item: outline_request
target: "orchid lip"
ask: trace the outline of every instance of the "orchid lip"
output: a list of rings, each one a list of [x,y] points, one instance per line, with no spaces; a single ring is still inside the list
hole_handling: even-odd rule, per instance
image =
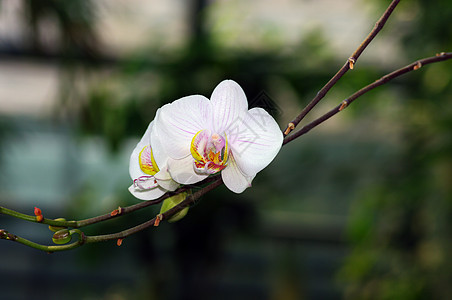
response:
[[[157,180],[153,177],[155,176],[141,176],[134,180],[133,181],[133,185],[136,189],[141,190],[143,191],[152,189],[158,186]]]
[[[198,173],[205,174],[214,174],[222,170],[226,167],[229,153],[228,148],[228,143],[226,133],[224,137],[217,133],[210,134],[210,130],[202,130],[197,132],[193,138],[190,149],[193,157],[195,159],[194,164],[194,168]]]

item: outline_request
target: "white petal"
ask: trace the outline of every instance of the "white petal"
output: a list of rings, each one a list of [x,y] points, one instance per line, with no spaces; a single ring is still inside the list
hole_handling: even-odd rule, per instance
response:
[[[160,187],[158,187],[148,190],[140,190],[135,188],[133,184],[129,187],[129,189],[130,193],[137,198],[141,200],[151,200],[156,199],[165,194],[166,190]]]
[[[173,191],[177,189],[179,186],[179,184],[172,179],[167,169],[160,170],[160,171],[154,175],[154,177],[157,181],[159,185],[160,186],[165,189],[169,191]]]
[[[151,131],[150,136],[150,144],[152,149],[152,153],[155,161],[160,170],[160,168],[164,168],[167,164],[168,155],[167,155],[163,146],[159,135],[157,131],[155,126],[153,127]]]
[[[208,177],[208,174],[199,174],[195,172],[193,165],[194,161],[193,157],[190,155],[182,159],[176,160],[169,158],[168,161],[168,170],[172,178],[177,182],[181,184],[193,184],[199,182]]]
[[[260,171],[268,165],[272,161],[279,151],[282,145],[283,137],[281,130],[275,120],[262,108],[254,108],[249,110],[246,116],[242,122],[238,122],[231,130],[227,132],[231,150],[238,166],[243,173],[248,176],[252,176]]]
[[[157,130],[162,145],[167,155],[175,159],[180,159],[185,157],[190,154],[190,146],[193,136],[199,131],[203,129],[210,128],[211,118],[211,103],[206,97],[199,95],[194,95],[185,97],[165,105],[158,110],[155,120],[155,130]]]
[[[217,134],[222,134],[232,124],[243,118],[248,109],[248,105],[246,96],[243,90],[235,81],[229,80],[224,80],[218,84],[211,95],[211,99],[213,111],[213,128]]]
[[[136,146],[131,155],[129,165],[129,173],[132,179],[135,179],[143,175],[145,175],[142,171],[139,164],[139,154],[145,146],[146,146],[150,145],[151,133],[151,129],[152,131],[154,121],[152,121],[149,125],[143,136]]]
[[[237,166],[233,156],[230,156],[227,167],[221,173],[223,181],[227,188],[236,193],[241,193],[247,188],[251,186],[251,181],[254,179],[255,175],[251,176],[247,176],[240,172],[239,168]]]

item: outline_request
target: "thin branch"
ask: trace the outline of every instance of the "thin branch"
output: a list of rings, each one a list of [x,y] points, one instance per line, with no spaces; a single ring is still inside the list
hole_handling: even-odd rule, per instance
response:
[[[109,213],[99,216],[83,220],[77,221],[75,228],[79,228],[96,223],[100,222],[120,216],[136,211],[149,206],[158,204],[162,202],[166,199],[191,189],[194,188],[198,188],[205,184],[213,182],[217,180],[219,176],[213,176],[209,177],[195,185],[185,185],[173,192],[168,192],[159,198],[154,200],[143,201],[134,205],[118,209],[117,214]]]
[[[298,131],[290,135],[285,137],[283,144],[284,145],[297,138],[305,134],[314,128],[338,113],[344,109],[359,97],[363,95],[371,90],[384,84],[393,79],[401,76],[407,73],[412,71],[417,70],[423,66],[430,64],[447,60],[452,59],[452,52],[447,53],[443,52],[431,57],[422,59],[412,63],[404,67],[394,71],[382,77],[373,83],[366,86],[353,94],[334,108],[325,114],[308,124],[303,127]]]
[[[136,204],[126,207],[122,207],[115,210],[115,213],[109,213],[91,218],[75,221],[58,220],[46,218],[44,218],[39,222],[36,217],[37,216],[25,214],[0,206],[0,214],[8,215],[17,218],[27,221],[32,222],[45,224],[53,226],[76,228],[80,228],[86,226],[114,218],[139,210],[149,206],[158,204],[170,197],[186,191],[190,189],[195,188],[214,181],[218,179],[218,176],[214,176],[206,179],[196,185],[185,185],[173,192],[169,192],[157,199],[146,201],[142,201]]]
[[[73,227],[76,225],[76,221],[57,221],[52,219],[48,219],[44,218],[42,221],[38,221],[36,217],[37,216],[24,214],[4,207],[0,207],[0,215],[2,214],[7,215],[27,221],[31,222],[47,224],[48,225],[56,226]]]
[[[78,240],[75,242],[63,245],[54,245],[48,246],[39,244],[26,239],[11,233],[0,228],[0,239],[10,240],[11,241],[16,242],[35,249],[44,251],[50,253],[57,251],[63,251],[73,249],[79,247],[85,243],[84,238],[84,233],[79,230],[72,230],[72,233],[77,233],[79,236]]]
[[[171,209],[141,224],[117,233],[102,235],[88,236],[78,229],[74,229],[70,230],[71,235],[77,233],[79,237],[77,241],[69,244],[61,245],[50,245],[52,246],[43,245],[33,242],[2,229],[0,229],[0,239],[11,240],[9,241],[17,242],[30,247],[50,253],[58,251],[63,251],[76,248],[88,243],[94,243],[111,240],[122,239],[147,228],[155,225],[158,217],[161,220],[169,218],[183,209],[189,206],[202,196],[219,186],[223,183],[221,177],[216,176],[211,178],[208,182],[212,182],[211,184],[190,195],[182,202]],[[160,198],[160,202],[174,194],[168,196],[169,192],[165,196]],[[141,209],[136,206],[130,209],[136,210]],[[100,222],[99,220],[105,216],[100,216],[98,221],[95,217],[96,222]],[[179,193],[183,191],[179,188]]]
[[[27,221],[32,222],[45,224],[53,226],[68,227],[75,228],[79,228],[96,223],[100,222],[120,216],[146,207],[160,203],[167,198],[171,196],[186,190],[189,188],[183,187],[172,193],[168,193],[157,199],[148,201],[143,201],[131,206],[120,208],[120,212],[116,214],[109,213],[91,218],[77,221],[71,221],[59,220],[44,218],[40,221],[37,220],[36,216],[24,214],[4,207],[0,207],[0,214],[8,215],[14,217]]]
[[[369,34],[356,50],[353,53],[342,67],[327,83],[317,94],[311,101],[302,111],[299,115],[290,122],[284,132],[284,136],[287,136],[300,122],[320,101],[324,98],[327,93],[339,80],[349,69],[353,69],[354,65],[362,53],[365,49],[381,30],[392,13],[400,1],[401,0],[393,0],[389,6],[377,22],[372,30]]]
[[[117,233],[111,234],[92,236],[85,236],[85,243],[94,243],[98,242],[111,240],[122,239],[147,228],[155,225],[158,217],[160,221],[166,219],[167,219],[189,206],[202,196],[223,184],[222,179],[217,177],[215,181],[211,184],[196,192],[191,195],[187,196],[187,198],[177,205],[169,210],[157,216],[152,219],[141,224],[123,231]]]
[[[109,213],[91,218],[83,220],[77,221],[76,228],[80,228],[89,225],[104,221],[110,219],[124,215],[144,208],[150,206],[158,204],[162,202],[166,199],[170,197],[191,189],[187,186],[183,186],[174,192],[168,192],[159,198],[154,200],[143,201],[134,205],[122,208],[118,208],[115,213]]]

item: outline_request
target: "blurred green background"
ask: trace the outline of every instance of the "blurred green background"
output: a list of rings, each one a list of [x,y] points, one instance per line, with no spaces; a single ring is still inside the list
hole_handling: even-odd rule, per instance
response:
[[[239,196],[222,187],[203,197],[179,223],[161,225],[125,239],[120,248],[113,242],[85,246],[76,250],[50,255],[5,241],[0,242],[1,299],[230,299],[452,299],[452,278],[452,63],[444,62],[420,69],[365,95],[345,111],[284,148],[270,166],[256,176],[252,187]],[[298,113],[345,61],[372,28],[390,1],[351,0],[344,2],[329,0],[244,1],[82,0],[0,0],[0,204],[31,215],[36,205],[50,218],[83,219],[139,202],[129,194],[128,160],[132,150],[160,105],[190,94],[209,95],[222,79],[234,79],[244,88],[251,106],[263,106],[275,116],[282,129]],[[363,86],[393,70],[419,59],[452,49],[452,2],[445,0],[403,0],[379,35],[363,54],[353,71],[349,72],[308,117],[312,120]],[[159,206],[87,228],[87,234],[111,233],[153,218]],[[51,243],[51,233],[44,227],[0,215],[0,227],[42,243]]]

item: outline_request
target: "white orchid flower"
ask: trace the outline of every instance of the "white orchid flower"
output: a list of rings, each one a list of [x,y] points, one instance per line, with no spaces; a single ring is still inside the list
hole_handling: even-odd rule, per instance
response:
[[[151,144],[151,131],[154,125],[154,121],[152,121],[148,127],[144,135],[133,151],[130,158],[129,171],[133,184],[129,187],[129,191],[137,198],[143,200],[150,200],[158,198],[168,191],[174,191],[180,185],[172,179],[167,169],[167,158],[160,156],[154,157],[152,145],[156,145],[159,147],[160,140],[156,134]]]
[[[283,135],[276,121],[262,108],[253,108],[249,110],[245,93],[237,83],[231,80],[224,80],[214,90],[210,100],[200,95],[195,95],[184,97],[160,108],[157,112],[154,126],[151,131],[151,140],[161,137],[160,143],[153,145],[153,152],[155,156],[167,157],[168,170],[174,180],[181,184],[192,184],[200,181],[212,174],[220,172],[224,183],[232,192],[240,193],[251,186],[251,182],[257,173],[267,166],[274,158],[282,146]]]

